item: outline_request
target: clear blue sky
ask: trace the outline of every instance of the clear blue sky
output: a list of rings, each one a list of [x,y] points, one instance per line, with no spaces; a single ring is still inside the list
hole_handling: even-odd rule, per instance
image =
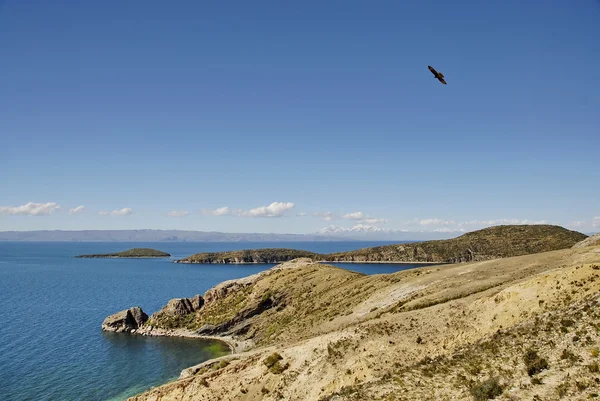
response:
[[[586,232],[600,230],[600,205],[600,2],[596,0],[320,1],[285,2],[275,1],[200,2],[196,1],[0,1],[0,230],[168,228],[248,232],[313,232],[329,224],[347,228],[359,223],[391,229],[469,229],[508,220],[558,223]],[[448,84],[443,86],[426,70],[429,64],[445,74]],[[82,205],[79,214],[68,211]]]

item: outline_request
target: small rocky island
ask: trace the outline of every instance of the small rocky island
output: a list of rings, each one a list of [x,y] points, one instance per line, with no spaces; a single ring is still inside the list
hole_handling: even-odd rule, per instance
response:
[[[170,257],[171,255],[167,253],[154,249],[150,248],[133,248],[126,251],[115,253],[103,254],[99,254],[79,255],[73,257],[80,258],[153,258]]]

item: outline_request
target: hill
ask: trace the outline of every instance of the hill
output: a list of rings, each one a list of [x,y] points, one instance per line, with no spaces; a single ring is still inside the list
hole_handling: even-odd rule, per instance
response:
[[[137,401],[158,400],[305,400],[324,401],[371,400],[484,400],[493,398],[511,400],[586,400],[597,395],[599,378],[600,315],[600,247],[586,247],[492,260],[421,268],[384,275],[367,276],[304,259],[291,261],[250,277],[223,283],[192,299],[176,299],[151,317],[139,330],[140,335],[209,335],[229,341],[237,352],[182,371],[179,379],[131,398]]]
[[[149,258],[166,257],[170,257],[171,255],[167,253],[154,249],[150,248],[133,248],[122,252],[105,254],[96,254],[82,255],[74,256],[77,258]]]
[[[568,248],[587,237],[584,234],[553,225],[504,225],[491,227],[467,233],[454,239],[431,241],[407,244],[383,246],[327,255],[327,261],[358,261],[362,262],[377,261],[433,262],[446,263],[477,261],[530,254]]]
[[[554,225],[507,225],[491,227],[467,233],[454,239],[429,241],[367,248],[351,251],[323,255],[300,250],[272,248],[266,249],[196,254],[178,261],[182,263],[230,263],[234,264],[253,263],[280,263],[301,257],[308,257],[315,261],[340,262],[407,262],[452,263],[485,260],[536,253],[568,248],[587,237],[583,234]]]

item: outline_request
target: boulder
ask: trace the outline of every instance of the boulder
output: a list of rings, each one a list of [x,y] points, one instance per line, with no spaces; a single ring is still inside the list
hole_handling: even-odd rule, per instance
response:
[[[169,316],[177,316],[186,315],[201,309],[204,304],[204,299],[199,294],[192,298],[181,298],[171,299],[156,315]]]
[[[148,315],[139,307],[132,307],[132,308],[118,312],[118,313],[106,317],[102,324],[102,330],[110,332],[130,332],[139,328],[148,320]]]

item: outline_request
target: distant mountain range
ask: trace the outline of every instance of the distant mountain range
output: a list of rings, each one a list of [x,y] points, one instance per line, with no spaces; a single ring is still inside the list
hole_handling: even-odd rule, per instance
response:
[[[399,241],[414,240],[437,239],[455,237],[457,233],[411,232],[396,230],[377,229],[369,226],[346,229],[332,226],[313,234],[286,234],[264,233],[231,233],[177,230],[153,230],[149,229],[133,230],[50,230],[28,231],[0,231],[0,241],[55,242],[194,242],[290,242],[313,241],[367,241],[371,240],[380,241]]]

